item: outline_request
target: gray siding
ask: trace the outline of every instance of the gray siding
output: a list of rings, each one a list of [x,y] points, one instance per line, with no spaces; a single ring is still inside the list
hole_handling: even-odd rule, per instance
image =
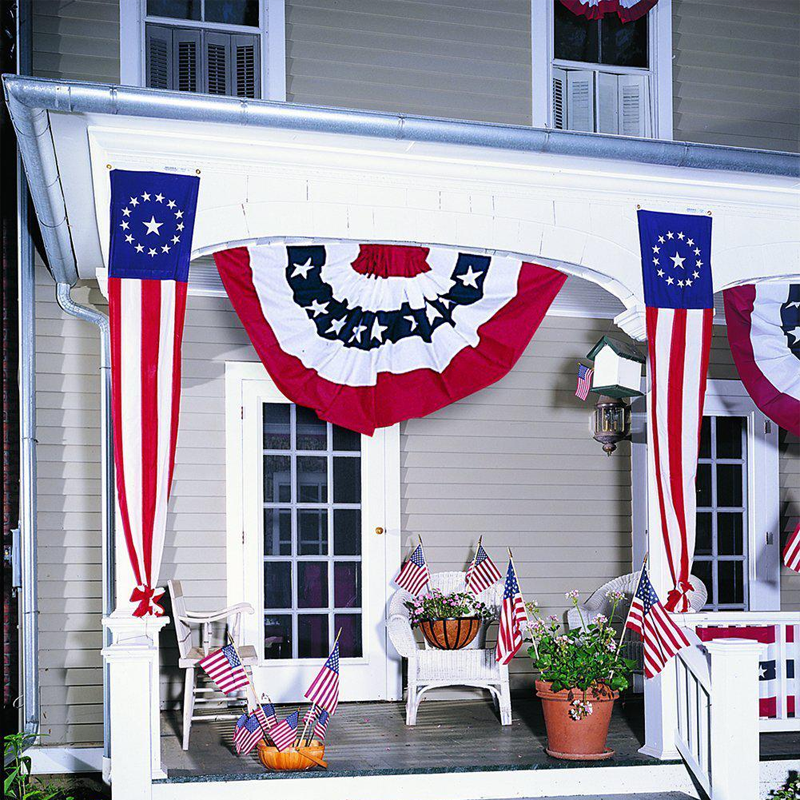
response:
[[[794,0],[771,0],[754,4],[748,0],[673,0],[674,139],[797,152],[800,147],[800,9]]]
[[[120,0],[32,0],[33,72],[36,76],[113,83],[119,83],[120,67],[119,44],[120,40],[119,23]]]
[[[286,14],[287,52],[287,99],[294,102],[529,125],[531,117],[530,0],[499,0],[488,4],[479,0],[370,0],[339,0],[334,4],[321,0],[287,0]]]

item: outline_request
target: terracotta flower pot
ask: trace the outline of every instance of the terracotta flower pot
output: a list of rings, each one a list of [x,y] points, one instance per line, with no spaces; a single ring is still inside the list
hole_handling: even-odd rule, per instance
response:
[[[282,752],[272,745],[267,745],[263,739],[257,745],[259,758],[264,766],[274,771],[304,771],[316,766],[321,762],[325,767],[324,756],[325,746],[317,740],[312,740],[309,746],[303,747],[294,747]],[[308,758],[304,753],[312,757]]]
[[[420,622],[419,625],[426,640],[436,649],[451,650],[462,649],[474,640],[480,628],[481,622],[480,618],[454,618],[450,619],[440,619]]]
[[[603,691],[589,690],[586,694],[586,701],[592,705],[592,713],[577,720],[570,715],[573,701],[583,700],[584,694],[581,689],[568,689],[557,692],[552,691],[550,682],[536,681],[536,693],[542,702],[548,740],[546,751],[552,757],[570,760],[597,760],[609,758],[614,754],[613,750],[606,748],[606,741],[614,702],[619,696],[618,692],[607,689]]]

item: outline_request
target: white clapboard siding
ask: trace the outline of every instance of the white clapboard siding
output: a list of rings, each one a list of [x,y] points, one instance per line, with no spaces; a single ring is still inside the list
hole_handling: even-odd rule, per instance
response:
[[[754,4],[748,0],[673,0],[674,138],[682,140],[797,152],[800,147],[800,77],[796,68],[800,57],[800,14],[795,2]]]
[[[525,0],[504,0],[489,4],[472,0],[453,0],[447,3],[401,0],[341,0],[335,4],[312,0],[286,0],[287,100],[297,102],[529,125],[531,117],[531,76],[530,3]]]

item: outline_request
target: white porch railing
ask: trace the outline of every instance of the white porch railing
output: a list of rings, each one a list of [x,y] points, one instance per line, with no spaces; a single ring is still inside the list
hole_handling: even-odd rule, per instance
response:
[[[761,693],[762,699],[766,696],[775,698],[775,713],[759,717],[759,730],[763,732],[800,731],[800,703],[798,697],[800,682],[800,613],[796,612],[708,612],[679,615],[678,623],[695,631],[701,628],[750,629],[751,633],[742,632],[742,638],[752,638],[752,628],[762,629],[767,636],[762,638],[775,639],[766,646],[766,657],[762,657],[761,661],[775,661],[775,677],[769,679],[767,691]]]

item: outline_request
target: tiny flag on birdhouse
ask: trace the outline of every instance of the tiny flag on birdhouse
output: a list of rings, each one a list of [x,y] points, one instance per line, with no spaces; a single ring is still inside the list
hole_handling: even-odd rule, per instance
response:
[[[593,369],[582,364],[578,364],[578,371],[577,386],[575,394],[576,396],[585,401],[591,388],[594,371]]]
[[[614,398],[640,396],[641,372],[645,359],[634,346],[604,335],[586,356],[595,363],[591,389],[592,392]]]

